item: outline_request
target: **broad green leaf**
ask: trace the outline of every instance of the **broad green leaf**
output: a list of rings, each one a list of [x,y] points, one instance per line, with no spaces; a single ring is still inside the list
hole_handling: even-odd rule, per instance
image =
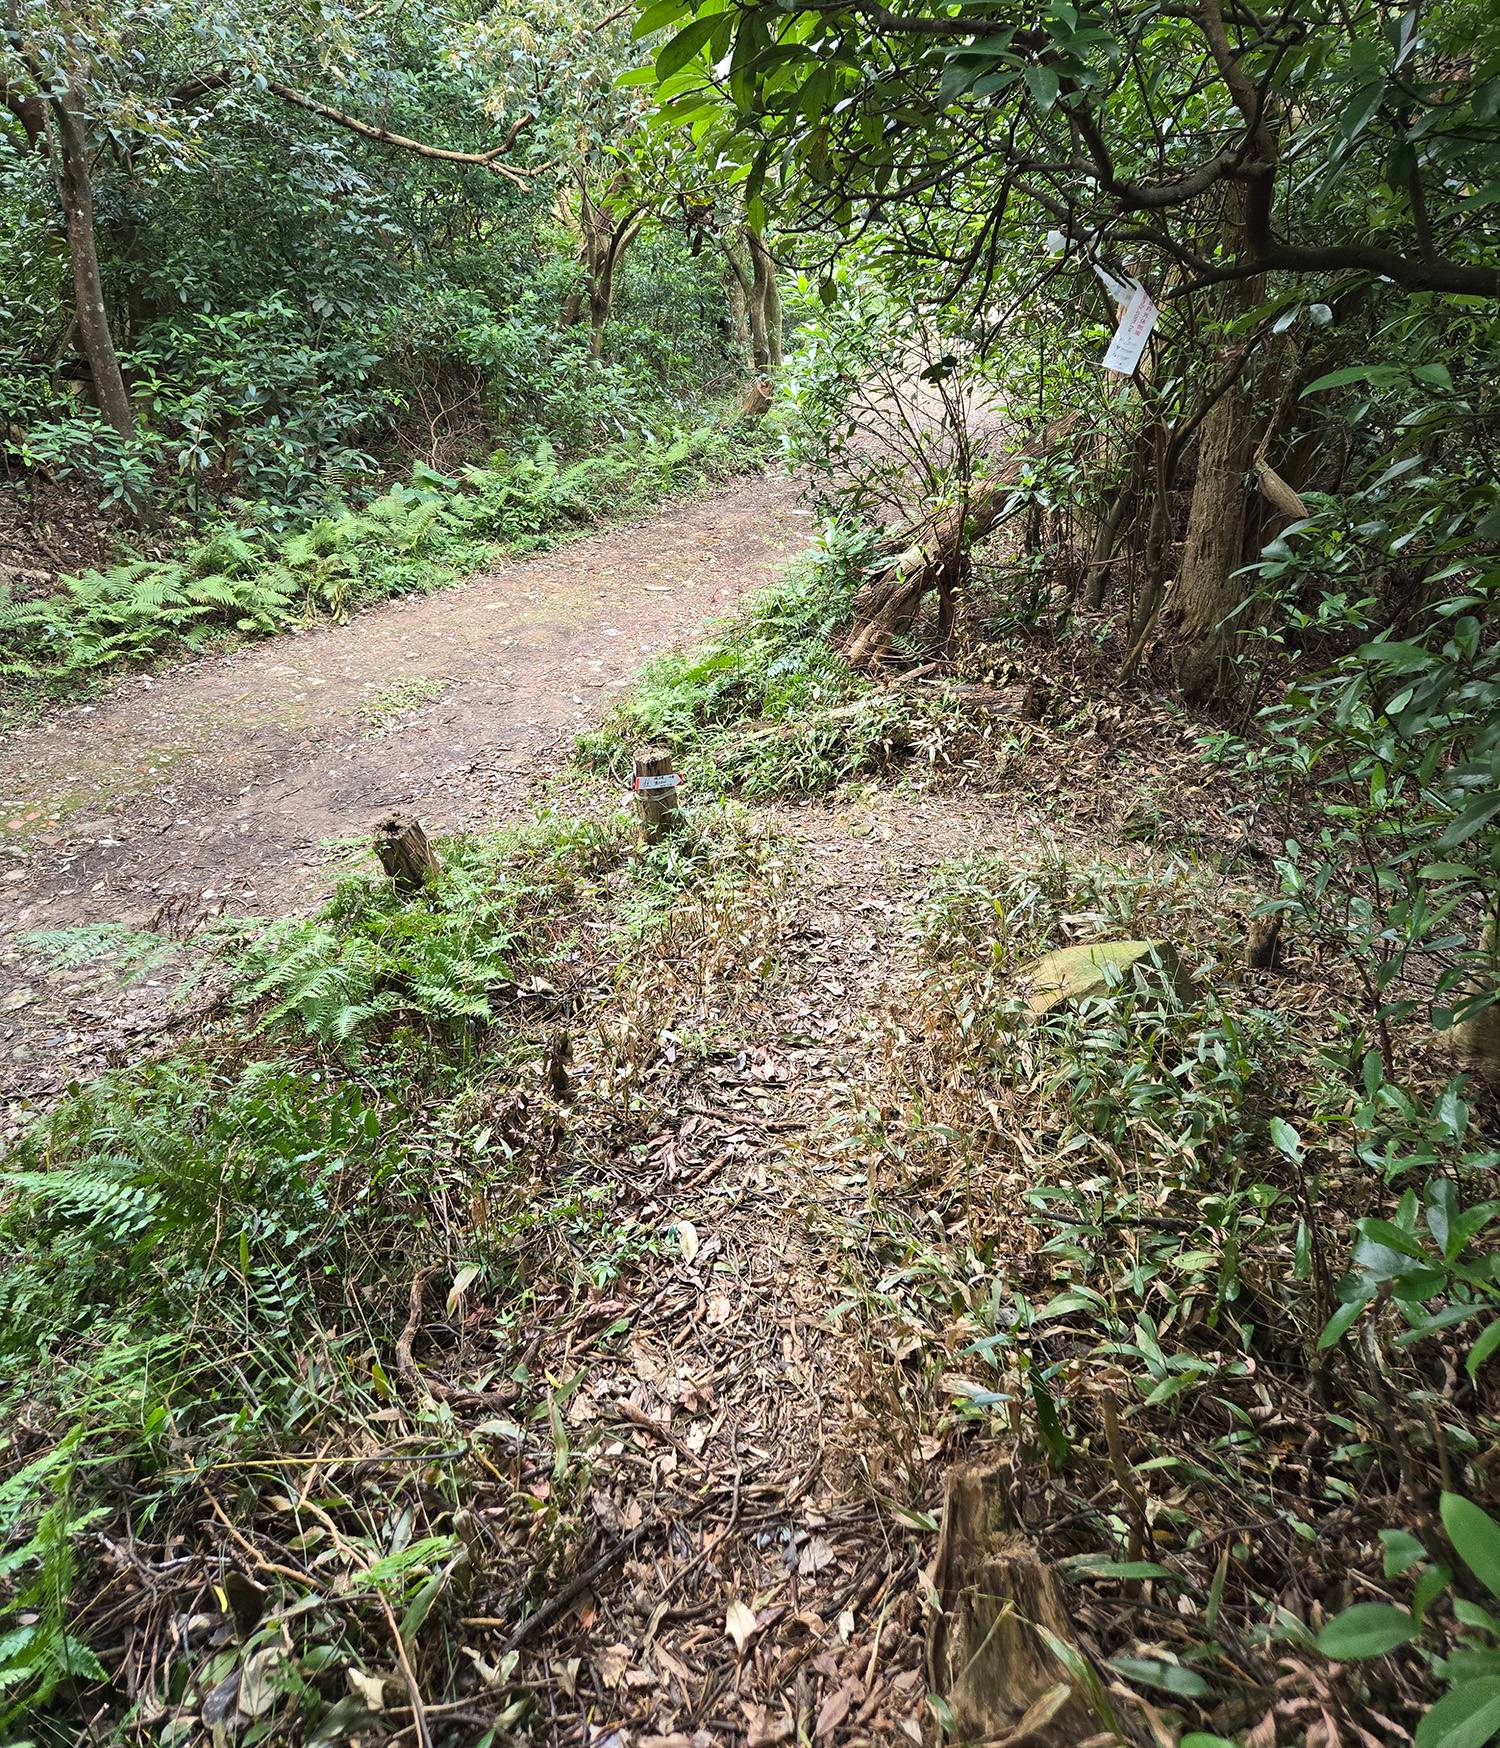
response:
[[[1273,1145],[1286,1157],[1294,1161],[1300,1157],[1302,1143],[1300,1135],[1297,1129],[1280,1117],[1273,1117],[1268,1124],[1268,1131]]]
[[[1414,1748],[1485,1748],[1500,1732],[1500,1677],[1462,1682],[1434,1704],[1419,1723],[1413,1739]]]
[[[1169,1569],[1159,1563],[1144,1561],[1116,1561],[1096,1556],[1084,1556],[1063,1562],[1070,1575],[1104,1578],[1127,1579],[1169,1579],[1174,1576]]]
[[[1500,1524],[1479,1506],[1457,1494],[1445,1493],[1441,1496],[1440,1511],[1444,1527],[1455,1551],[1474,1575],[1494,1595],[1500,1598]]]
[[[1386,1654],[1413,1638],[1418,1630],[1417,1623],[1408,1611],[1388,1604],[1360,1603],[1347,1608],[1328,1622],[1317,1636],[1315,1646],[1322,1654],[1334,1661],[1352,1661]]]
[[[1130,1680],[1146,1684],[1187,1698],[1201,1698],[1211,1691],[1206,1681],[1195,1671],[1180,1664],[1163,1659],[1121,1656],[1109,1659],[1109,1666]]]
[[[1023,76],[1033,99],[1041,110],[1050,110],[1056,102],[1060,87],[1059,77],[1054,68],[1028,64],[1023,70]]]
[[[1343,1305],[1329,1320],[1318,1338],[1318,1351],[1325,1351],[1340,1341],[1371,1302],[1371,1298],[1367,1295]]]
[[[712,37],[724,20],[719,14],[707,17],[694,19],[666,43],[656,55],[655,66],[658,80],[664,80],[688,64]]]
[[[1489,1323],[1473,1344],[1465,1361],[1465,1370],[1471,1379],[1475,1378],[1479,1370],[1500,1348],[1500,1317]]]
[[[681,18],[692,10],[692,0],[655,0],[654,4],[647,6],[637,19],[632,29],[632,37],[636,39],[649,35]]]
[[[1399,367],[1370,365],[1350,367],[1334,371],[1316,379],[1302,391],[1302,398],[1326,389],[1360,383],[1368,383],[1374,386],[1387,386],[1401,379],[1405,373]]]
[[[1454,819],[1438,841],[1438,848],[1451,849],[1465,842],[1481,829],[1500,812],[1500,793],[1486,793],[1478,796]]]
[[[1383,1550],[1383,1568],[1385,1577],[1397,1577],[1428,1556],[1424,1545],[1408,1532],[1396,1528],[1380,1531],[1380,1539]]]

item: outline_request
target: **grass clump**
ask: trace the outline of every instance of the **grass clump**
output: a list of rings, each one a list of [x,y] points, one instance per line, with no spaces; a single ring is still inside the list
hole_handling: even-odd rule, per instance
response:
[[[751,798],[818,792],[881,764],[908,745],[913,708],[854,673],[838,649],[870,536],[829,524],[815,550],[792,565],[777,583],[751,600],[721,636],[686,653],[670,653],[649,664],[634,691],[601,728],[579,737],[578,752],[584,767],[623,779],[629,775],[633,750],[645,741],[669,744],[688,774],[702,785],[730,789]]]
[[[684,991],[768,966],[779,850],[733,805],[689,810],[674,840],[637,852],[629,817],[545,814],[523,828],[438,843],[439,879],[404,901],[382,877],[347,879],[319,914],[221,940],[242,1018],[215,1037],[76,1089],[0,1167],[0,1740],[73,1742],[85,1716],[98,1741],[190,1742],[218,1712],[245,1735],[328,1744],[380,1733],[379,1681],[392,1679],[391,1617],[428,1690],[454,1682],[462,1613],[522,1612],[587,1533],[588,1451],[567,1438],[562,1411],[578,1378],[532,1377],[522,1361],[524,1320],[542,1291],[553,1314],[657,1253],[661,1230],[617,1193],[620,1168],[659,1131],[660,1103],[630,1091],[649,1078]],[[519,1721],[526,1697],[499,1677],[474,1698],[497,1725]]]

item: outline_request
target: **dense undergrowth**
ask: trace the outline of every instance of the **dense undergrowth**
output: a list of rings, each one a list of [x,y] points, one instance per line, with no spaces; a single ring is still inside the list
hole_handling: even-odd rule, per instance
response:
[[[873,537],[837,523],[828,523],[815,547],[740,611],[717,637],[688,651],[667,653],[648,664],[632,692],[601,726],[578,737],[578,759],[583,768],[626,779],[634,751],[647,741],[670,747],[689,783],[711,791],[728,790],[753,799],[824,792],[851,779],[904,761],[937,766],[947,761],[952,742],[983,728],[943,692],[903,694],[852,672],[838,645]]]
[[[605,518],[639,513],[668,493],[720,478],[765,458],[774,440],[771,431],[708,423],[685,430],[669,428],[624,439],[596,455],[565,463],[545,440],[529,454],[494,456],[486,467],[466,467],[454,478],[424,467],[362,508],[344,507],[290,533],[262,526],[227,527],[191,545],[180,560],[139,560],[70,578],[51,596],[21,601],[0,598],[0,699],[63,692],[113,668],[207,648],[236,635],[267,635],[325,618],[343,619],[364,604],[406,593],[432,591],[503,554],[529,551]]]
[[[1069,1581],[1069,1610],[1102,1659],[1085,1685],[1101,1728],[1134,1734],[1142,1692],[1180,1728],[1227,1740],[1350,1714],[1373,1732],[1394,1717],[1423,1744],[1471,1739],[1446,1732],[1483,1700],[1500,1662],[1492,1607],[1500,1577],[1490,1458],[1500,1426],[1488,1362],[1500,1341],[1500,1283],[1493,1246],[1497,1154],[1484,1132],[1489,1095],[1409,1032],[1410,1073],[1391,1080],[1359,1021],[1359,982],[1244,973],[1220,875],[1180,860],[1112,866],[1057,855],[1034,866],[993,857],[942,872],[913,927],[917,977],[891,1027],[873,1115],[851,1149],[869,1162],[872,1208],[851,1249],[870,1351],[917,1351],[898,1372],[878,1366],[869,1402],[881,1438],[911,1450],[936,1437],[967,1456],[1003,1455],[1011,1510]],[[1025,964],[1052,946],[1123,937],[1172,941],[1197,979],[1195,995],[1149,965],[1108,993],[1037,1022],[1023,1003]],[[1338,1697],[1317,1698],[1339,1664]]]
[[[81,1708],[111,1740],[173,1742],[228,1719],[251,1741],[287,1734],[330,1745],[368,1728],[381,1707],[379,1670],[408,1657],[445,1690],[467,1683],[501,1724],[525,1711],[505,1669],[475,1676],[442,1621],[539,1596],[567,1545],[587,1461],[562,1430],[568,1381],[528,1375],[519,1334],[543,1292],[556,1307],[673,1242],[668,1230],[616,1203],[610,1165],[654,1132],[649,1067],[683,990],[767,974],[783,852],[740,811],[701,807],[672,842],[638,851],[626,816],[552,813],[510,832],[439,843],[440,877],[404,900],[382,878],[350,878],[320,914],[220,941],[236,1021],[184,1048],[77,1089],[24,1140],[5,1168],[0,1238],[0,1391],[6,1435],[0,1493],[0,1731],[7,1741],[72,1741]],[[436,1353],[412,1358],[427,1284],[448,1302]],[[522,1530],[530,1569],[485,1568],[485,1550]],[[249,1535],[287,1549],[278,1565]]]

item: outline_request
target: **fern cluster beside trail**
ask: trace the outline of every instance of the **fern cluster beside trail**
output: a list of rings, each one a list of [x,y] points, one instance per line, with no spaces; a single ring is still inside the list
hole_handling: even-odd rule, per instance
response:
[[[192,545],[180,560],[138,560],[73,577],[50,597],[15,602],[0,589],[0,702],[64,693],[111,669],[203,649],[237,635],[266,635],[326,617],[340,619],[375,600],[442,587],[504,553],[526,552],[590,524],[642,511],[670,492],[697,486],[764,461],[774,440],[771,429],[713,423],[630,438],[594,456],[564,464],[546,441],[526,455],[497,455],[486,468],[468,467],[455,479],[423,467],[361,509],[339,508],[291,535],[268,528],[226,528]]]
[[[226,946],[238,1023],[158,1063],[121,1070],[77,1091],[22,1141],[0,1178],[0,1741],[72,1742],[82,1714],[110,1741],[186,1742],[214,1710],[217,1685],[277,1666],[259,1716],[291,1739],[337,1744],[374,1725],[365,1680],[390,1662],[386,1608],[396,1610],[412,1658],[445,1666],[458,1613],[524,1607],[524,1574],[510,1565],[485,1578],[464,1565],[482,1505],[489,1537],[522,1527],[539,1583],[574,1535],[573,1500],[586,1479],[562,1440],[540,1468],[514,1454],[530,1435],[544,1440],[559,1398],[518,1364],[519,1334],[540,1281],[561,1296],[598,1287],[668,1241],[657,1223],[603,1192],[615,1161],[656,1133],[657,1102],[632,1092],[674,1015],[669,960],[738,986],[769,971],[782,849],[735,807],[700,806],[673,842],[638,851],[628,815],[550,813],[515,829],[438,843],[441,877],[405,900],[381,877],[348,879],[323,911]],[[438,1274],[455,1307],[481,1295],[488,1313],[416,1370],[410,1357],[412,1284]],[[249,1593],[222,1558],[225,1516],[247,1533],[295,1543],[278,1579],[251,1563]],[[152,1645],[160,1676],[136,1691],[124,1646]],[[177,1632],[195,1614],[238,1631]],[[316,1492],[291,1502],[332,1448]],[[637,954],[653,968],[644,994],[633,987]],[[258,1586],[281,1583],[284,1606],[271,1607]]]

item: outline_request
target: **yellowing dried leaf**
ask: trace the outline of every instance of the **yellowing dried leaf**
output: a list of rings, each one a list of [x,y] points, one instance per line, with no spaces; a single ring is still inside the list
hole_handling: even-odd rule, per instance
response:
[[[734,1641],[739,1652],[743,1654],[748,1643],[759,1628],[755,1614],[745,1603],[737,1599],[730,1603],[726,1612],[726,1632]]]
[[[352,1693],[361,1700],[369,1711],[376,1712],[383,1710],[384,1700],[384,1682],[382,1678],[370,1675],[350,1665],[346,1670],[346,1677]]]
[[[467,1265],[459,1271],[455,1277],[446,1302],[446,1313],[451,1317],[455,1312],[465,1292],[481,1272],[479,1265]]]

